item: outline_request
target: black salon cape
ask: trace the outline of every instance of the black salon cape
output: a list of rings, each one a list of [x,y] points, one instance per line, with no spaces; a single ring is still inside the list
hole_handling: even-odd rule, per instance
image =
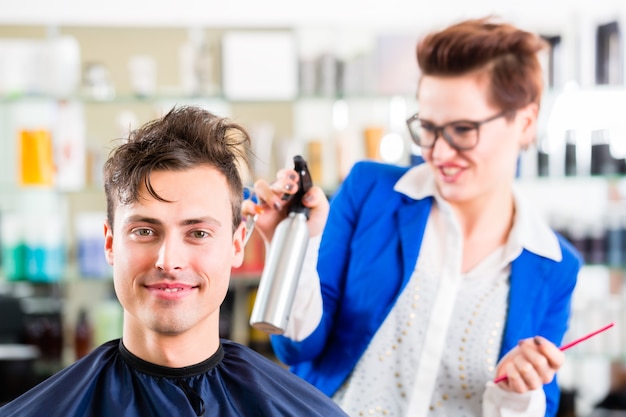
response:
[[[143,361],[126,350],[121,341],[117,339],[104,344],[82,359],[54,375],[11,402],[0,408],[0,416],[5,417],[101,417],[176,417],[217,416],[221,417],[242,416],[318,416],[323,417],[346,416],[331,399],[298,377],[248,348],[228,340],[222,340],[219,350],[210,358],[199,364],[183,368],[167,368]]]

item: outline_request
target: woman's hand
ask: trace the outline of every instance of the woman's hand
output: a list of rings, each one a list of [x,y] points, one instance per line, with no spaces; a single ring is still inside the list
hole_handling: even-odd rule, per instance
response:
[[[257,180],[254,185],[254,191],[258,200],[257,204],[249,200],[244,201],[242,211],[244,216],[258,214],[255,228],[260,234],[266,243],[271,242],[276,226],[288,215],[289,199],[298,191],[299,179],[298,173],[292,169],[283,169],[277,172],[276,180],[270,184],[264,180]],[[319,187],[314,185],[303,197],[303,205],[311,209],[308,224],[310,237],[316,236],[322,233],[329,211],[329,203],[323,190]]]
[[[520,393],[540,388],[545,384],[550,383],[562,365],[565,358],[563,352],[556,346],[545,338],[536,335],[535,337],[522,340],[518,343],[518,346],[505,355],[498,365],[496,372],[497,378],[505,374],[508,378],[498,384],[503,389]]]

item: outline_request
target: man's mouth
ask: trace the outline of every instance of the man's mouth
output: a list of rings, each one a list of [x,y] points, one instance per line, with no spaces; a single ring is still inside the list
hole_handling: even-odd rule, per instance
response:
[[[177,284],[173,284],[161,283],[157,284],[147,285],[146,287],[151,290],[160,291],[168,293],[175,293],[198,288],[198,285]]]
[[[165,288],[158,288],[159,290],[167,292],[178,292],[183,290],[184,289],[179,287],[173,288],[167,287]]]

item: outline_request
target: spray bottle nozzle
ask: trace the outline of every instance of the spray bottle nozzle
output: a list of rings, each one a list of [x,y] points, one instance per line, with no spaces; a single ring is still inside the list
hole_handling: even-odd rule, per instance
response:
[[[298,191],[294,195],[291,200],[291,204],[289,210],[291,212],[304,212],[308,219],[309,210],[307,207],[303,206],[302,201],[303,196],[310,190],[313,184],[309,170],[306,162],[299,154],[293,157],[294,165],[294,170],[298,173],[299,177]]]

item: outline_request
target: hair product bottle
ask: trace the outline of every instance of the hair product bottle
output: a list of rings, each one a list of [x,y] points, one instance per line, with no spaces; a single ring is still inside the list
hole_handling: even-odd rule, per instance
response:
[[[300,156],[294,156],[294,168],[300,176],[298,191],[292,198],[289,210],[289,214],[277,227],[269,249],[250,319],[251,326],[271,334],[283,334],[291,311],[309,237],[307,222],[309,215],[309,209],[302,205],[302,198],[312,185],[311,177],[305,160]]]

